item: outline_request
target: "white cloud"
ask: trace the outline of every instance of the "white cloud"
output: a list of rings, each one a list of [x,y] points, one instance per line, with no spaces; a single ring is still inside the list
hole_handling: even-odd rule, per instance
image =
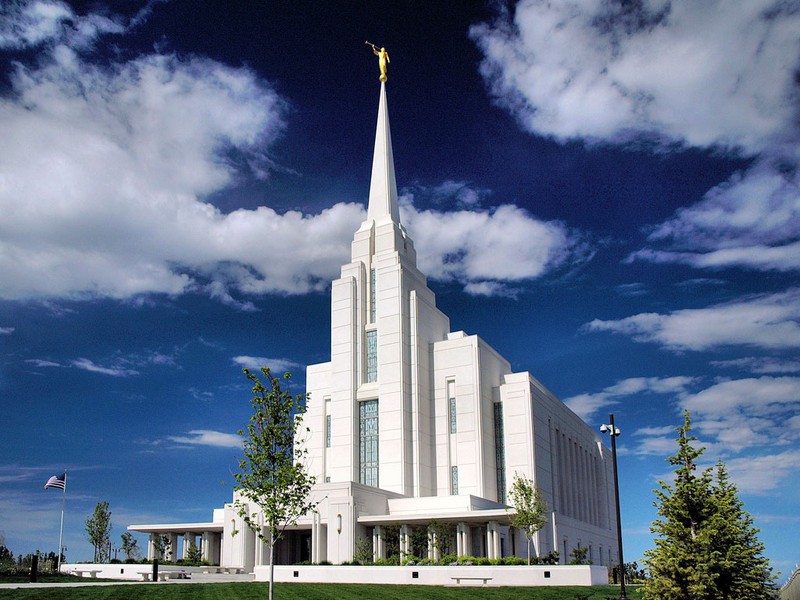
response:
[[[584,2],[528,0],[517,3],[513,13],[503,11],[494,22],[473,27],[470,34],[486,56],[481,70],[498,103],[510,110],[527,130],[561,139],[583,138],[615,141],[628,139],[632,131],[649,132],[694,146],[740,146],[751,152],[760,152],[767,140],[782,133],[785,126],[793,121],[794,109],[791,95],[797,61],[799,14],[787,7],[784,11],[768,0],[737,4],[735,10],[722,1],[676,3],[665,0],[625,3],[590,0]]]
[[[720,445],[732,452],[738,452],[750,446],[787,444],[800,439],[800,428],[793,426],[792,420],[800,408],[800,377],[765,377],[721,381],[695,394],[685,396],[681,401],[681,407],[691,412],[695,427],[704,434],[714,436]]]
[[[628,262],[638,259],[659,263],[678,262],[702,268],[740,267],[759,270],[784,272],[800,269],[800,179],[800,167],[797,156],[786,154],[782,157],[763,157],[744,173],[737,173],[728,181],[713,188],[695,205],[681,209],[670,219],[654,228],[648,237],[649,247],[634,252],[627,258]]]
[[[800,451],[790,450],[777,454],[758,456],[750,456],[732,459],[725,461],[731,479],[737,486],[740,492],[758,495],[768,494],[778,488],[783,481],[794,474],[800,461]]]
[[[14,327],[0,327],[0,335],[9,335],[13,333],[15,329]]]
[[[618,404],[619,399],[633,395],[644,394],[678,395],[683,393],[689,385],[693,384],[694,378],[680,376],[662,378],[654,377],[639,377],[622,380],[613,385],[606,388],[600,392],[581,394],[564,399],[564,403],[581,418],[585,420],[589,418],[601,408]]]
[[[698,268],[738,267],[758,270],[789,271],[800,270],[800,158],[796,149],[800,133],[795,119],[800,95],[795,75],[798,69],[800,12],[769,0],[759,0],[732,8],[721,0],[676,3],[663,0],[628,3],[589,0],[585,2],[525,0],[511,12],[502,12],[493,23],[474,26],[470,33],[485,55],[481,70],[497,102],[515,115],[524,129],[561,140],[576,139],[624,144],[642,135],[659,141],[664,150],[672,144],[729,149],[757,158],[750,167],[707,192],[698,204],[681,210],[651,231],[647,247],[631,254],[628,260],[688,264]]]
[[[64,366],[59,363],[47,360],[39,359],[29,359],[24,362],[31,364],[37,367],[60,367]]]
[[[193,430],[188,432],[186,436],[171,436],[166,439],[179,444],[208,446],[227,448],[240,448],[242,443],[241,437],[239,435],[220,432],[209,430]]]
[[[11,92],[0,99],[0,124],[5,142],[0,148],[0,297],[5,299],[110,297],[123,299],[151,293],[174,294],[200,292],[243,310],[256,310],[252,302],[238,296],[277,293],[302,293],[324,289],[349,257],[349,241],[366,214],[361,204],[343,202],[312,216],[294,210],[281,214],[266,206],[224,214],[206,200],[210,194],[232,188],[244,172],[266,178],[272,162],[266,152],[285,128],[286,103],[249,69],[231,67],[200,57],[152,54],[102,67],[87,62],[78,43],[67,33],[89,22],[58,3],[17,4],[16,19],[6,34],[7,44],[26,45],[48,41],[34,66],[17,65],[10,78]],[[408,201],[403,206],[404,221],[421,248],[420,265],[434,278],[461,282],[477,294],[514,294],[503,283],[535,278],[580,254],[579,242],[562,224],[541,222],[513,204],[471,212],[419,211]],[[489,191],[474,189],[464,182],[446,181],[435,188],[437,195],[453,197],[458,205],[476,207]],[[118,26],[96,26],[81,39],[95,41]],[[24,15],[42,8],[48,14],[32,21]]]
[[[746,370],[752,373],[759,374],[794,373],[800,372],[800,360],[785,360],[769,357],[747,357],[739,359],[734,359],[722,361],[712,361],[710,364],[716,367],[725,368],[733,368]]]
[[[269,367],[273,376],[282,376],[283,373],[295,371],[304,369],[303,365],[291,360],[283,358],[273,358],[243,355],[234,357],[232,361],[236,364],[243,367],[251,369],[259,369],[262,367]]]
[[[79,358],[71,362],[72,365],[80,369],[96,373],[119,377],[128,377],[140,374],[137,370],[119,365],[108,367],[101,366],[86,358]]]
[[[800,344],[800,289],[792,289],[782,293],[752,297],[700,309],[683,309],[666,314],[643,313],[617,320],[604,321],[597,318],[583,327],[588,331],[606,331],[628,335],[637,342],[655,342],[675,351],[690,350],[707,350],[723,346],[738,345],[772,349],[797,348]]]
[[[590,257],[588,247],[562,224],[554,221],[548,222],[538,220],[522,208],[508,204],[489,209],[460,210],[451,212],[442,212],[434,210],[419,210],[407,201],[401,204],[401,218],[420,250],[418,257],[420,269],[434,279],[459,281],[471,284],[470,293],[483,294],[508,293],[508,288],[483,284],[487,282],[516,282],[536,278],[567,263],[580,262]]]

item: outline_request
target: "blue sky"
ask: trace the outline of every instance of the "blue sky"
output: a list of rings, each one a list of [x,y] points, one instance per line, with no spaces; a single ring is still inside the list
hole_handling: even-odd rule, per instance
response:
[[[528,370],[595,427],[613,412],[620,429],[620,475],[626,558],[637,559],[652,545],[653,487],[666,475],[683,409],[690,409],[708,462],[725,459],[776,569],[787,574],[798,559],[794,541],[800,531],[800,358],[800,223],[798,86],[800,11],[796,2],[519,2],[195,2],[11,2],[0,8],[0,400],[3,412],[0,500],[0,530],[12,552],[50,551],[57,545],[60,493],[41,488],[52,474],[69,471],[65,536],[68,560],[92,558],[83,523],[99,500],[110,502],[116,542],[128,523],[210,521],[212,509],[229,500],[238,453],[235,433],[249,418],[249,391],[240,368],[264,363],[295,372],[295,390],[303,391],[305,365],[329,359],[329,283],[349,257],[351,238],[365,214],[379,86],[376,62],[364,39],[386,47],[390,53],[389,108],[403,221],[415,241],[419,263],[454,329],[480,334],[519,370]]]

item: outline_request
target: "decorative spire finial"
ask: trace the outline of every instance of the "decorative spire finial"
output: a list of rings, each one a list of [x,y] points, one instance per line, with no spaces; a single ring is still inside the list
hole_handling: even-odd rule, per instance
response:
[[[378,49],[375,44],[370,43],[369,41],[365,41],[365,44],[372,46],[373,52],[378,58],[380,72],[380,76],[379,78],[381,82],[387,82],[387,77],[386,73],[387,69],[387,65],[390,61],[388,53],[384,47]]]

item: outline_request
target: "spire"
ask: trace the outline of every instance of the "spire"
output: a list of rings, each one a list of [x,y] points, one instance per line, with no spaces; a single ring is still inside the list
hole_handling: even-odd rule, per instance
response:
[[[377,224],[387,221],[391,221],[399,225],[400,223],[397,192],[387,105],[386,84],[382,81],[380,95],[371,178],[367,221],[373,221]]]

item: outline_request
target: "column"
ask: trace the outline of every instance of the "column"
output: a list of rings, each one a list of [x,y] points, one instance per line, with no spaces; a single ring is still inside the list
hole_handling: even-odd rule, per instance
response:
[[[158,542],[159,534],[155,533],[150,533],[148,539],[147,554],[147,558],[149,562],[155,559],[160,559],[161,557],[156,548]]]
[[[401,560],[406,560],[410,554],[410,531],[408,525],[400,525],[399,540]]]
[[[220,535],[215,532],[204,532],[202,535],[202,559],[206,560],[211,564],[218,564],[220,561]]]
[[[491,521],[487,523],[486,532],[486,556],[490,559],[495,559],[500,558],[501,551],[500,544],[500,533],[497,521]]]
[[[196,546],[196,534],[193,532],[185,532],[183,535],[183,545],[181,558],[186,559],[189,557],[190,550]]]
[[[382,526],[376,525],[373,529],[373,561],[377,562],[380,559],[384,559],[386,556],[386,544],[384,539]]]
[[[171,532],[166,534],[168,539],[168,544],[166,552],[166,556],[163,557],[165,560],[172,561],[176,560],[177,555],[178,537],[178,533]]]
[[[464,522],[457,523],[456,532],[456,548],[457,556],[468,556],[472,554],[471,545],[471,529],[469,525]]]

